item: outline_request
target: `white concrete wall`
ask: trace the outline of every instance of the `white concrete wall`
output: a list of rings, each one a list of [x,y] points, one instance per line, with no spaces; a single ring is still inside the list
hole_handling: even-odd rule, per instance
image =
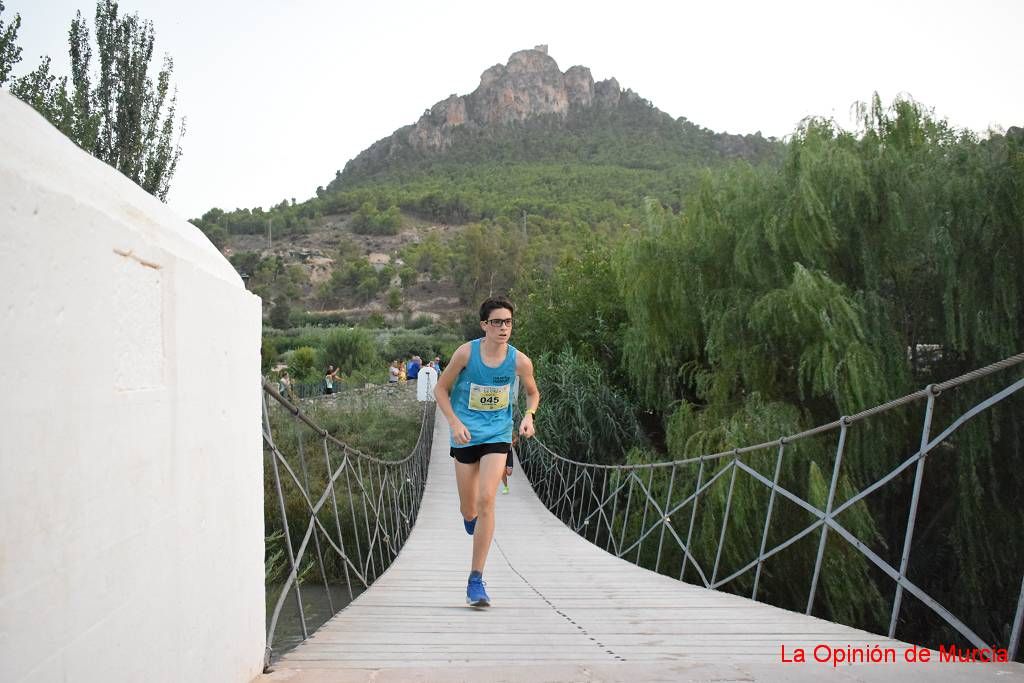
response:
[[[260,301],[245,290],[235,271],[197,229],[107,165],[81,151],[27,106],[0,90],[0,681],[248,681],[261,671],[264,643],[262,456],[260,428]]]

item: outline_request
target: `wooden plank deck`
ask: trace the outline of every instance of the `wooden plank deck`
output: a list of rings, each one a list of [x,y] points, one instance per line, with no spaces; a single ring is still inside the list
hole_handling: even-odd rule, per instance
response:
[[[438,415],[429,474],[419,519],[399,557],[374,585],[307,640],[274,664],[274,673],[260,677],[262,682],[507,680],[512,681],[625,680],[818,680],[823,674],[843,680],[935,680],[975,680],[990,677],[1024,681],[1024,666],[1017,664],[906,664],[902,657],[909,644],[660,576],[610,555],[570,531],[540,503],[518,467],[510,481],[511,494],[498,496],[497,530],[484,575],[493,604],[488,610],[465,606],[465,586],[470,564],[471,539],[462,528],[445,420]],[[895,648],[899,663],[844,666],[781,663],[780,649],[806,648],[809,660],[814,647],[823,643],[835,648],[874,646]]]

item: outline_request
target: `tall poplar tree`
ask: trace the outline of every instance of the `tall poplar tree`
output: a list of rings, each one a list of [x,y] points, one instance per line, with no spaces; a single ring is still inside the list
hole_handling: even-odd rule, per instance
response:
[[[6,82],[13,67],[21,58],[21,48],[16,45],[17,33],[20,27],[21,19],[19,14],[15,14],[13,20],[6,27],[2,17],[5,5],[0,1],[0,86]]]
[[[12,81],[11,92],[35,108],[60,130],[91,154],[113,166],[154,196],[165,201],[181,152],[180,141],[184,131],[184,119],[176,126],[176,94],[171,91],[170,82],[173,71],[173,59],[167,54],[155,79],[149,74],[154,48],[154,27],[151,21],[142,19],[136,14],[120,16],[116,1],[98,0],[95,15],[95,47],[92,42],[88,24],[79,11],[71,23],[69,33],[71,76],[58,78],[50,72],[50,60],[47,56],[33,72]],[[3,72],[4,62],[0,55],[0,76]],[[0,24],[0,39],[7,38]],[[93,63],[93,48],[97,59]]]

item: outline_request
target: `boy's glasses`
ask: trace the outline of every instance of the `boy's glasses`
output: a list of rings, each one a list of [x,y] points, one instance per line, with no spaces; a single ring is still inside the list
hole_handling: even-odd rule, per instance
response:
[[[497,328],[506,327],[511,328],[513,321],[512,317],[505,319],[490,319],[486,322],[492,327]]]

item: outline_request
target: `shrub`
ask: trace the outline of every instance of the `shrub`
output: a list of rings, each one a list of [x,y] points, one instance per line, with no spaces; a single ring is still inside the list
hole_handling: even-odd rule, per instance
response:
[[[378,364],[379,359],[376,345],[372,336],[368,331],[358,328],[341,328],[330,333],[325,341],[324,350],[324,364],[332,364],[341,369],[343,374],[350,375],[356,370],[368,366]]]
[[[395,287],[391,287],[387,293],[387,304],[390,311],[397,311],[400,307],[402,302],[401,291]]]
[[[261,345],[261,368],[264,373],[269,372],[274,363],[277,359],[278,355],[278,351],[276,346],[272,340],[263,337]]]
[[[352,323],[344,314],[337,312],[301,311],[291,313],[291,319],[294,324],[299,325],[309,325],[321,327],[340,325],[348,325]]]
[[[596,362],[576,355],[567,347],[557,354],[545,353],[536,360],[536,374],[539,388],[543,397],[543,409],[538,413],[539,427],[543,426],[544,440],[556,452],[564,454],[576,453],[581,460],[606,464],[621,463],[631,448],[645,445],[645,436],[636,415],[636,407],[628,397],[610,384],[604,368]]]
[[[432,317],[428,315],[421,314],[413,317],[408,326],[410,329],[421,330],[430,326],[433,325],[434,321]]]
[[[316,351],[310,347],[306,346],[295,349],[291,354],[289,365],[289,371],[294,381],[304,382],[315,380],[319,375],[315,368]]]
[[[408,332],[402,331],[391,336],[383,346],[382,353],[382,359],[387,360],[400,359],[404,361],[414,355],[418,355],[426,360],[430,360],[438,353],[437,340],[417,332]]]
[[[271,310],[269,316],[269,322],[274,328],[281,329],[287,328],[289,324],[291,311],[287,298],[280,297]]]

